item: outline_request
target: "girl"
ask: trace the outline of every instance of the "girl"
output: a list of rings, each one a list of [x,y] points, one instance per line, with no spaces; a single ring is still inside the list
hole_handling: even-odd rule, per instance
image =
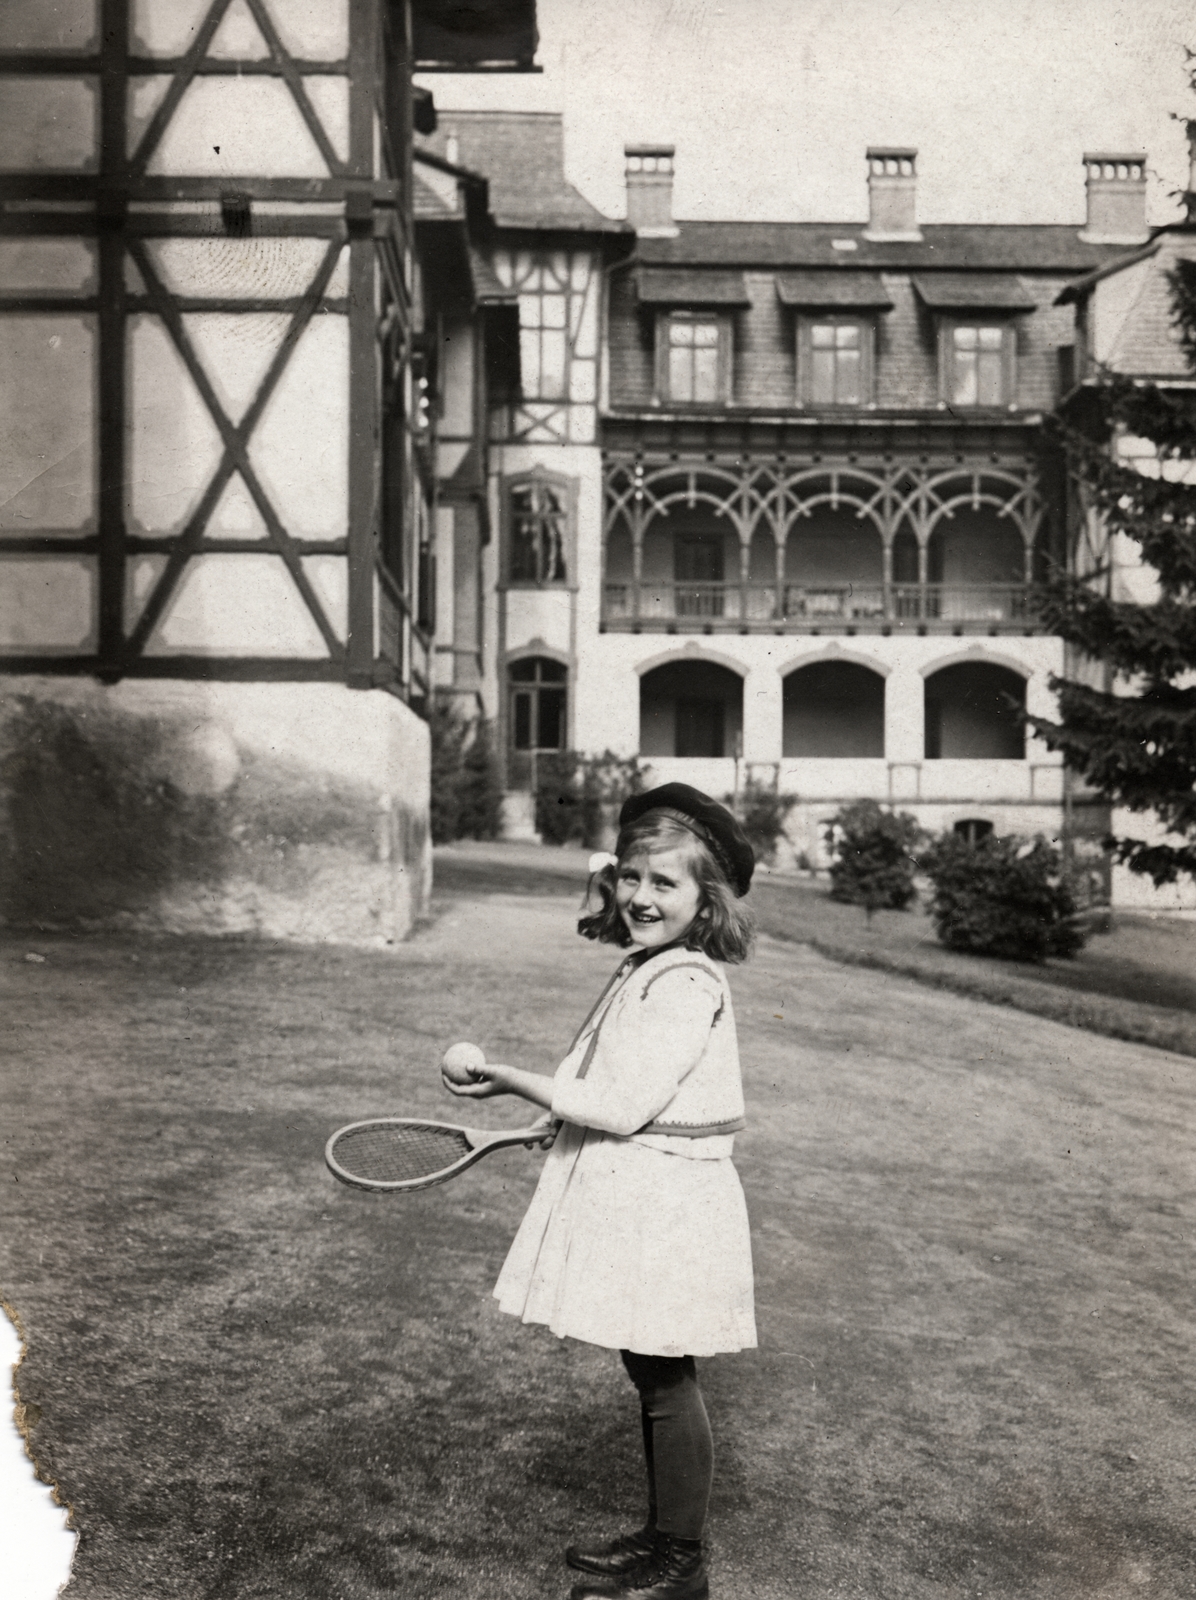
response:
[[[502,1310],[566,1335],[618,1350],[640,1396],[648,1482],[648,1518],[643,1529],[596,1548],[569,1547],[565,1560],[588,1576],[572,1589],[572,1600],[628,1596],[638,1600],[706,1600],[708,1586],[701,1543],[712,1477],[712,1441],[693,1358],[756,1346],[747,1209],[730,1153],[744,1113],[732,1004],[719,961],[741,961],[749,951],[752,924],[740,901],[750,885],[755,857],[738,823],[726,809],[688,785],[670,784],[632,798],[622,807],[616,857],[607,857],[596,879],[603,907],[578,923],[582,935],[629,949],[553,1078],[489,1062],[468,1085],[445,1084],[452,1093],[477,1099],[512,1092],[548,1110],[560,1129],[494,1291]]]

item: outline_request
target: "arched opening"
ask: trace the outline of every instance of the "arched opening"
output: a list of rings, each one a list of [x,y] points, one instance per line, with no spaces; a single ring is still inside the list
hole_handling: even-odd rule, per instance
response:
[[[739,539],[732,524],[709,508],[697,505],[692,508],[674,506],[668,515],[655,519],[647,529],[643,544],[641,615],[690,620],[713,620],[736,614],[739,572]]]
[[[960,509],[937,524],[928,543],[928,615],[946,621],[1003,621],[1024,614],[1025,544],[1018,528],[1009,517],[1000,517],[994,508],[982,506],[977,509]]]
[[[1026,687],[1024,678],[1008,668],[985,662],[966,662],[946,667],[925,679],[925,759],[988,759],[1023,760],[1025,756],[1025,730],[1023,720]]]
[[[884,712],[885,680],[880,674],[860,664],[840,661],[826,661],[799,668],[786,676],[783,687],[783,757],[788,758],[879,758],[884,756]]]
[[[741,747],[743,680],[727,668],[707,661],[681,660],[664,664],[642,676],[640,695],[640,756],[719,758],[735,755]]]
[[[835,510],[824,506],[816,508],[810,517],[793,523],[787,536],[785,570],[785,616],[830,620],[883,616],[883,551],[880,533],[871,520],[845,508]]]

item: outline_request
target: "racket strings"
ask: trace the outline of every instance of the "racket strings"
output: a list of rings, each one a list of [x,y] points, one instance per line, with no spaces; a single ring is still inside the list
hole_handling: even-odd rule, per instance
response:
[[[359,1179],[377,1183],[398,1182],[419,1179],[442,1171],[470,1152],[471,1146],[462,1133],[455,1129],[413,1125],[375,1126],[349,1130],[336,1140],[331,1153],[341,1168]]]

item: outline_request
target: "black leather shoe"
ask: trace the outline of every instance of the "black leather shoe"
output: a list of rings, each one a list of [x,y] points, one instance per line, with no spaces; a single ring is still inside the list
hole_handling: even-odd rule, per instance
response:
[[[709,1585],[700,1542],[680,1541],[658,1533],[653,1551],[636,1566],[619,1575],[607,1577],[595,1576],[574,1585],[569,1600],[708,1600]]]
[[[653,1552],[655,1537],[655,1529],[648,1525],[634,1533],[620,1536],[602,1545],[586,1549],[573,1544],[566,1549],[565,1560],[569,1566],[581,1571],[607,1576],[617,1576],[630,1571]]]

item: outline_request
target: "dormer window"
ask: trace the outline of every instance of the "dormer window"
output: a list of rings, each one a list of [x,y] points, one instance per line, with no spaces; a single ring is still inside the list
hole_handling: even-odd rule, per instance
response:
[[[798,365],[800,399],[803,404],[818,407],[858,407],[872,400],[872,356],[874,333],[872,321],[861,317],[809,316],[799,323]]]
[[[814,269],[778,273],[775,286],[781,304],[796,311],[797,404],[820,408],[871,406],[874,400],[874,373],[878,318],[893,305],[880,274],[865,271]]]
[[[927,273],[912,278],[915,291],[937,325],[940,378],[940,404],[949,407],[987,409],[1013,407],[1017,401],[1017,315],[1035,310],[1035,297],[1017,276],[994,273]]]
[[[951,405],[961,407],[998,407],[1010,404],[1015,393],[1012,375],[1013,331],[1008,325],[992,323],[964,324],[953,323],[944,333],[947,399]]]
[[[660,316],[658,386],[662,401],[680,405],[715,405],[729,398],[731,330],[729,318],[717,313],[674,311]]]

